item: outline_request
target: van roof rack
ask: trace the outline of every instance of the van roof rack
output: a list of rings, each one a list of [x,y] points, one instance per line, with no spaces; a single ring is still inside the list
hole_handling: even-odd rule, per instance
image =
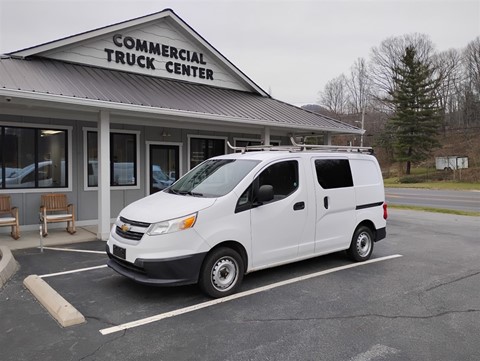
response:
[[[274,150],[278,151],[281,150],[294,152],[295,151],[299,151],[314,150],[328,152],[353,152],[373,154],[373,147],[349,146],[323,145],[306,144],[302,143],[302,144],[297,143],[293,137],[289,137],[292,145],[279,146],[267,145],[256,145],[241,147],[233,146],[227,141],[228,146],[235,151],[239,151],[243,154],[248,151],[259,151]]]

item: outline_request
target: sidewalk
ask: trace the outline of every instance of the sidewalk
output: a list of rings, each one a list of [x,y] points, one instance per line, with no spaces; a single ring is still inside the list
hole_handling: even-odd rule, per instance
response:
[[[0,288],[14,275],[18,268],[18,264],[13,256],[11,251],[21,249],[40,247],[40,231],[26,231],[21,233],[21,237],[15,241],[9,234],[5,233],[0,234]],[[76,227],[76,233],[72,235],[67,232],[64,228],[58,229],[50,229],[48,236],[42,238],[42,242],[43,246],[47,247],[97,240],[97,226]]]
[[[43,238],[43,246],[55,246],[63,244],[76,243],[94,240],[97,240],[97,225],[92,226],[76,227],[76,234],[71,235],[63,228],[53,229],[49,229],[49,235]],[[0,247],[5,246],[11,250],[15,250],[28,248],[39,247],[40,245],[40,233],[38,229],[37,231],[29,231],[21,232],[21,236],[18,240],[14,240],[9,234],[0,234]]]

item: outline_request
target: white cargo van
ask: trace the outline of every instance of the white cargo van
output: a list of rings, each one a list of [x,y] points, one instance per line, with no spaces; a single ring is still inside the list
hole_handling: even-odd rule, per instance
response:
[[[343,250],[356,262],[370,259],[375,242],[385,238],[387,213],[382,176],[377,159],[363,149],[343,147],[334,151],[326,146],[327,151],[310,149],[316,147],[303,145],[284,150],[278,146],[264,151],[245,151],[212,158],[203,162],[166,189],[131,204],[122,210],[113,227],[107,245],[108,265],[117,272],[140,283],[154,285],[177,285],[197,283],[204,292],[212,297],[221,297],[234,293],[239,287],[246,273]]]

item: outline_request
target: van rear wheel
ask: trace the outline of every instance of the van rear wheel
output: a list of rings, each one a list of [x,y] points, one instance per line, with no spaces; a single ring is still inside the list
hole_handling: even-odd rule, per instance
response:
[[[236,292],[243,279],[244,271],[244,265],[241,257],[234,249],[223,247],[214,250],[207,255],[202,267],[200,274],[199,283],[201,290],[209,296],[215,298],[225,297]]]
[[[358,262],[367,260],[370,258],[373,251],[374,242],[373,239],[373,234],[370,228],[366,226],[359,226],[355,231],[351,243],[350,247],[347,251],[347,255],[353,260]]]

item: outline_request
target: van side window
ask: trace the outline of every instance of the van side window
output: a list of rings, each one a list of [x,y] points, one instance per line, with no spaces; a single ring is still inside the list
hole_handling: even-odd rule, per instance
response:
[[[236,213],[237,213],[248,210],[252,208],[252,185],[250,185],[242,194],[239,198],[236,205],[235,212]]]
[[[298,161],[284,161],[282,162],[276,163],[266,168],[242,194],[239,198],[236,205],[235,212],[236,213],[251,209],[254,205],[255,201],[253,188],[258,190],[262,185],[270,185],[273,187],[274,195],[274,199],[268,203],[277,201],[285,198],[297,190],[299,184],[298,165]]]
[[[298,161],[293,160],[276,163],[265,169],[258,177],[258,187],[265,185],[269,185],[273,186],[274,196],[274,201],[276,201],[285,198],[294,192],[298,187],[299,183],[298,166]]]
[[[317,177],[318,182],[322,188],[327,189],[343,188],[348,187],[352,187],[353,185],[352,175],[349,162],[347,159],[316,159],[315,162],[315,166]]]

